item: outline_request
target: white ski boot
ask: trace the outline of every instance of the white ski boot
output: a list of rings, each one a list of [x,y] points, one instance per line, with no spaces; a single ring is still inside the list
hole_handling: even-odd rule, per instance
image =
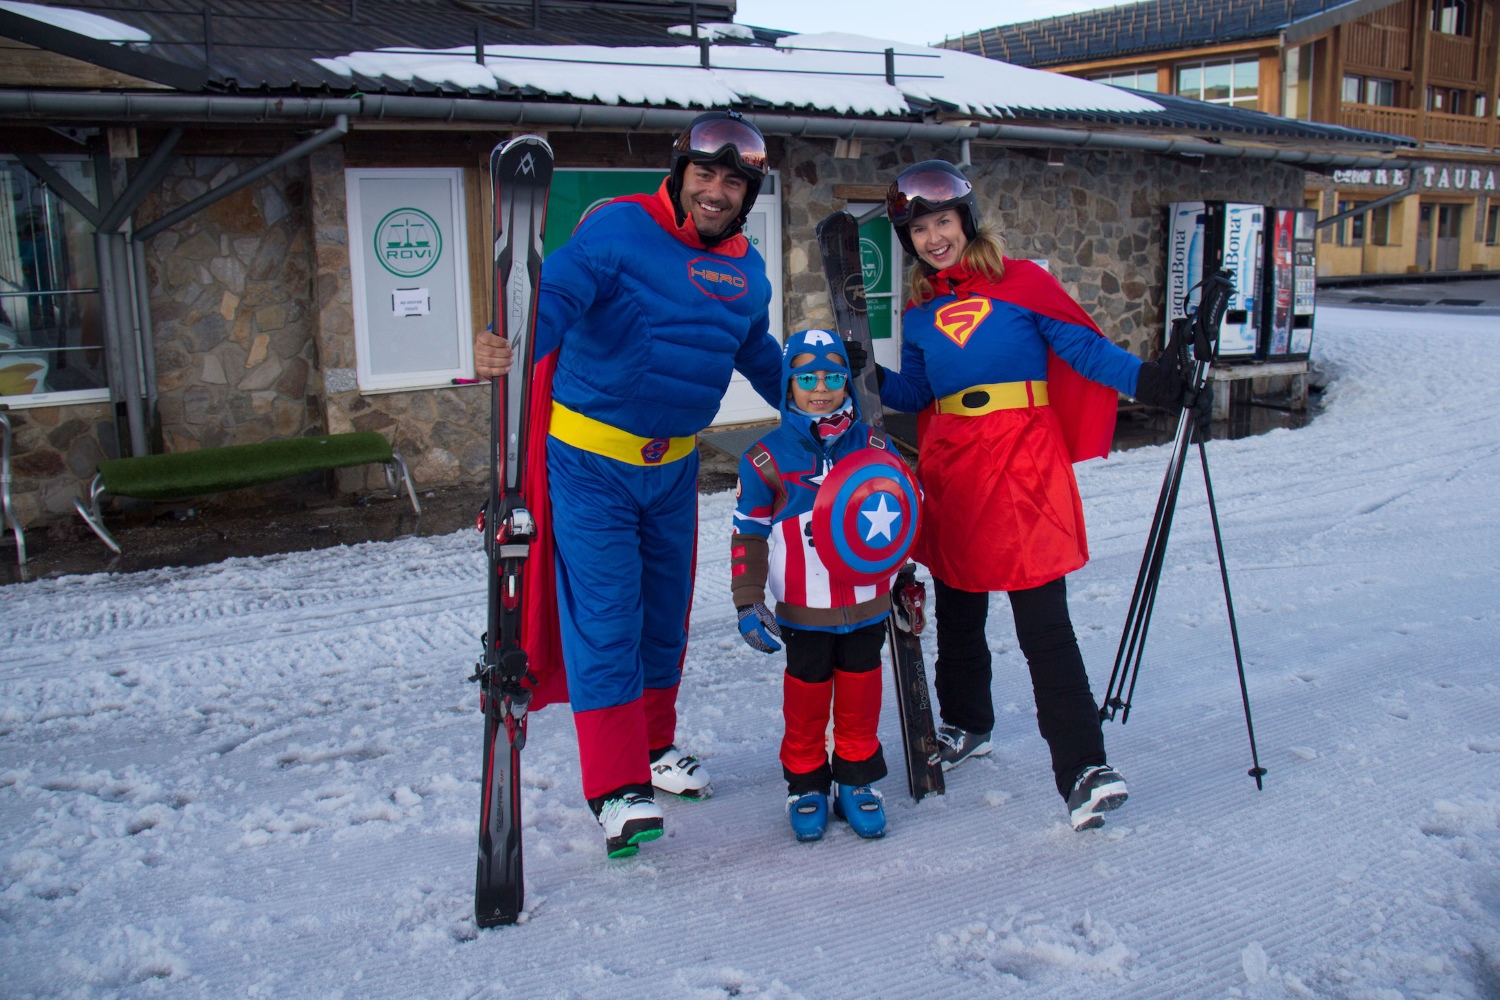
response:
[[[661,757],[651,764],[652,784],[656,789],[688,799],[701,799],[709,797],[713,792],[709,776],[697,757],[682,752],[674,745],[666,748]]]

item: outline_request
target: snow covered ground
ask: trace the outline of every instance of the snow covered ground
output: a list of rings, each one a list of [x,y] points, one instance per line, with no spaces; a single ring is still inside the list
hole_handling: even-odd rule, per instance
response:
[[[627,997],[894,997],[930,996],[1475,998],[1500,996],[1500,526],[1500,359],[1491,318],[1322,309],[1316,351],[1333,380],[1324,414],[1304,429],[1209,445],[1266,785],[1255,791],[1201,477],[1190,463],[1131,722],[1106,724],[1112,761],[1129,777],[1133,796],[1100,832],[1072,833],[1052,785],[1003,597],[994,600],[996,752],[950,773],[947,797],[912,804],[896,774],[886,780],[890,835],[867,843],[837,824],[821,844],[795,844],[786,825],[778,763],[780,662],[741,645],[727,597],[729,493],[703,498],[698,599],[681,704],[681,743],[707,759],[718,794],[704,803],[667,803],[667,837],[613,863],[581,798],[569,714],[559,706],[535,716],[525,760],[526,921],[479,933],[470,918],[481,724],[468,674],[482,622],[482,556],[473,533],[245,560],[184,570],[64,578],[0,587],[0,959],[6,996]],[[1080,467],[1095,560],[1070,581],[1075,621],[1097,692],[1105,686],[1168,451],[1150,447]],[[883,733],[893,760],[900,757],[889,696]]]

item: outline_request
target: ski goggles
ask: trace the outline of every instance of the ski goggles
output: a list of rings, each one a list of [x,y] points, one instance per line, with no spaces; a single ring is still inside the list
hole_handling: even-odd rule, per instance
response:
[[[840,372],[821,374],[815,373],[799,373],[792,376],[793,380],[798,387],[805,391],[811,391],[816,389],[820,383],[829,391],[837,391],[844,388],[848,381],[848,374]]]
[[[740,170],[763,178],[767,170],[768,162],[764,136],[752,125],[737,115],[732,117],[710,119],[693,124],[674,144],[674,152],[688,155],[693,162],[712,162],[722,159],[727,152]]]
[[[965,178],[946,171],[932,169],[912,171],[898,177],[887,200],[889,219],[895,226],[908,225],[919,209],[934,211],[971,195],[973,190],[971,183]]]

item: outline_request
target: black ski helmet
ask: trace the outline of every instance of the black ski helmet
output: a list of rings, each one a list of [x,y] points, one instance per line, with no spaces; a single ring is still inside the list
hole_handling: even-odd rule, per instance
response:
[[[950,208],[958,209],[961,225],[967,238],[972,241],[978,233],[980,215],[972,184],[956,166],[945,161],[933,159],[919,162],[903,170],[891,185],[886,196],[887,214],[907,255],[917,257],[909,232],[909,223],[917,216]]]
[[[720,242],[740,232],[761,188],[767,169],[766,141],[756,126],[736,111],[711,111],[698,116],[682,131],[674,142],[668,190],[675,211],[681,216],[680,196],[687,164],[721,163],[731,166],[747,180],[747,188],[740,212],[731,227],[719,237]]]

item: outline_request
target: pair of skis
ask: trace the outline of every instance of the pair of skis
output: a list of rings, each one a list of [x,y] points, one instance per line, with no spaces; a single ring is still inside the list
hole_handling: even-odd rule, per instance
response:
[[[915,580],[915,564],[908,562],[898,573],[892,585],[892,613],[887,620],[887,635],[892,657],[909,792],[916,801],[946,792],[919,635],[925,624],[925,586]],[[839,335],[863,346],[867,359],[864,369],[853,381],[862,419],[877,429],[884,430],[873,343],[869,327],[857,220],[847,212],[837,212],[824,219],[816,229],[819,247]]]
[[[528,134],[495,146],[490,161],[494,208],[493,231],[492,329],[507,340],[513,351],[513,363],[507,376],[491,378],[491,473],[488,499],[478,521],[488,561],[487,625],[481,658],[471,679],[479,682],[485,723],[481,805],[474,916],[480,928],[516,922],[524,903],[519,765],[525,743],[530,695],[526,653],[522,647],[521,587],[523,567],[537,530],[521,488],[525,466],[536,299],[540,278],[547,199],[553,170],[553,153],[546,140]]]

